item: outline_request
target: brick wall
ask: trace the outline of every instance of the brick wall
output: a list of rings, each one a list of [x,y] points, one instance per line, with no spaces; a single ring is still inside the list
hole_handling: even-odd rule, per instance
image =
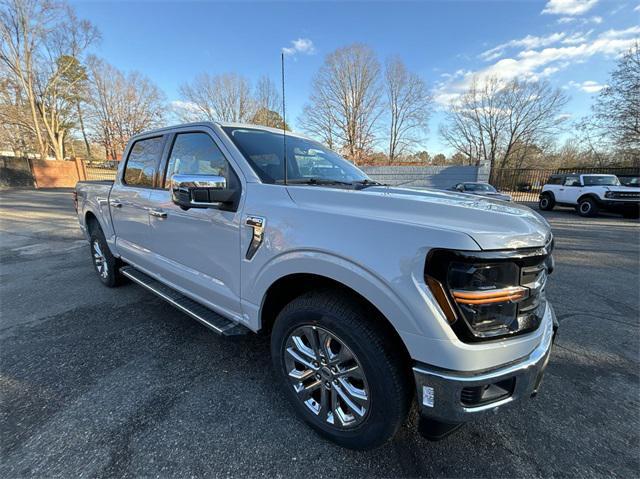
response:
[[[394,186],[421,187],[428,187],[440,189],[447,189],[461,182],[479,181],[479,173],[481,169],[475,166],[365,166],[361,168],[371,179]]]
[[[69,187],[75,186],[78,181],[85,180],[87,176],[84,164],[81,160],[58,161],[54,160],[42,160],[8,157],[0,157],[0,187],[27,187],[46,188]]]

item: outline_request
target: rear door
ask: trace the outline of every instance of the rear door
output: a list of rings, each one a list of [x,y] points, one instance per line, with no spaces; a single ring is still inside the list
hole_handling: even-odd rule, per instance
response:
[[[169,188],[171,176],[175,174],[202,175],[216,175],[225,177],[229,186],[241,188],[239,169],[230,162],[223,146],[212,131],[205,127],[177,130],[168,140],[168,152],[166,162],[166,177],[150,195],[151,212],[150,221],[151,245],[155,266],[162,280],[222,314],[235,319],[241,319],[240,306],[240,269],[241,257],[240,248],[241,202],[236,212],[212,208],[191,208],[185,211],[172,202]]]
[[[150,234],[149,229],[150,194],[157,180],[157,172],[163,152],[165,137],[161,135],[135,140],[127,151],[123,170],[116,180],[109,197],[111,215],[116,237],[116,247],[123,259],[135,265],[146,269],[152,266],[149,247]]]

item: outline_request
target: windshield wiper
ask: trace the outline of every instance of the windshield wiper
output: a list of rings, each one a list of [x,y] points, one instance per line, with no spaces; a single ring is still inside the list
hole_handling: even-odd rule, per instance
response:
[[[301,178],[287,179],[287,184],[300,185],[341,185],[352,186],[351,182],[330,179],[320,178],[313,178]]]
[[[386,186],[385,184],[375,181],[367,179],[363,179],[365,180],[360,180],[350,183],[358,189],[361,189],[366,188],[372,186]]]

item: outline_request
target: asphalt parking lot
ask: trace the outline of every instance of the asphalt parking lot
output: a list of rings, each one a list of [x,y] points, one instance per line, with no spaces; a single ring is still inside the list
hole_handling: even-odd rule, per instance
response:
[[[638,477],[640,469],[640,222],[613,217],[582,219],[569,210],[546,213],[556,235],[556,269],[547,288],[560,322],[560,334],[539,396],[497,416],[468,425],[445,441],[431,443],[418,436],[413,415],[394,441],[373,452],[347,451],[321,439],[296,418],[273,381],[267,338],[253,335],[230,339],[221,338],[134,284],[108,290],[97,280],[90,261],[88,244],[81,238],[68,191],[0,191],[0,436],[2,455],[0,477],[183,477],[187,476],[376,477],[499,477],[598,476]]]

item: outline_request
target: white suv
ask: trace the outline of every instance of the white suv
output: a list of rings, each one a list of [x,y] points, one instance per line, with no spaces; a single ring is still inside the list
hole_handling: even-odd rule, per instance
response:
[[[625,217],[638,217],[640,201],[640,188],[634,187],[622,186],[617,176],[606,174],[577,174],[573,173],[552,175],[542,189],[539,199],[539,209],[547,211],[552,210],[556,205],[575,207],[581,216],[596,216],[600,210],[622,213]]]

